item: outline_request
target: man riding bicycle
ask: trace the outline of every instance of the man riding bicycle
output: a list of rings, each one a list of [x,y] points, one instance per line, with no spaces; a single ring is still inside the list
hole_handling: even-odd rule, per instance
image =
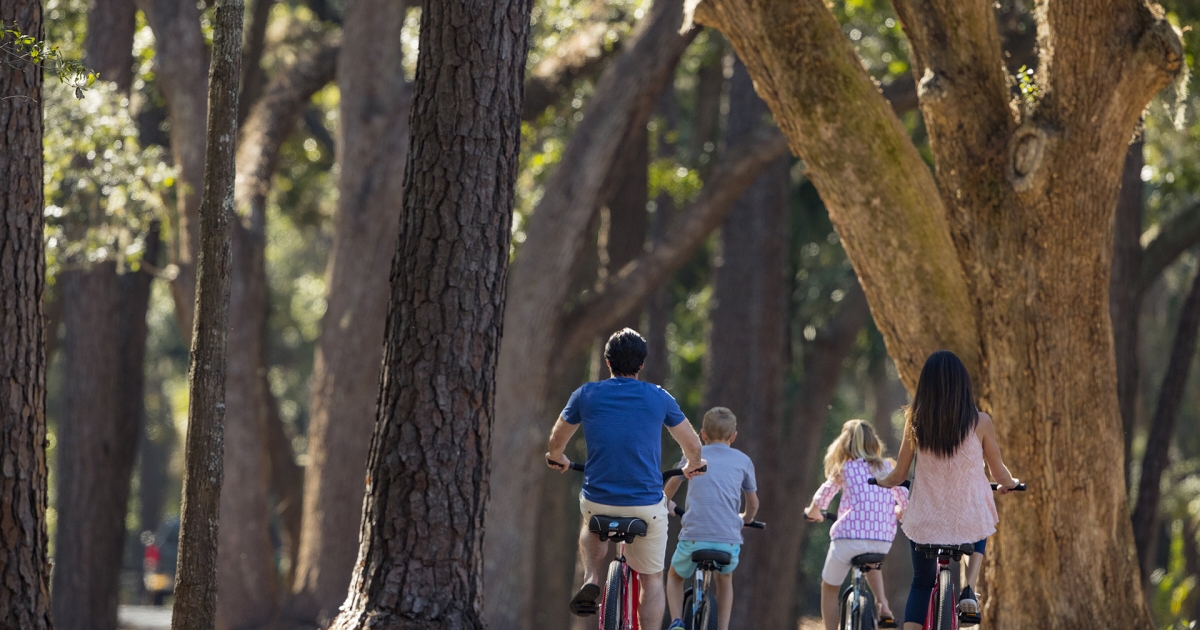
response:
[[[648,353],[646,342],[637,332],[627,328],[613,334],[606,343],[604,355],[612,378],[582,385],[571,396],[551,432],[546,458],[548,466],[565,473],[572,463],[564,454],[565,446],[582,423],[588,452],[580,503],[583,516],[579,547],[584,566],[583,585],[570,603],[572,612],[581,617],[597,613],[596,601],[601,592],[599,572],[609,545],[588,531],[588,522],[593,515],[640,518],[647,523],[647,535],[626,545],[627,564],[640,575],[639,617],[644,628],[659,627],[665,607],[663,577],[668,532],[668,506],[662,489],[661,458],[661,426],[665,426],[682,449],[687,462],[683,473],[690,480],[707,464],[701,457],[701,441],[672,396],[659,386],[637,380]]]

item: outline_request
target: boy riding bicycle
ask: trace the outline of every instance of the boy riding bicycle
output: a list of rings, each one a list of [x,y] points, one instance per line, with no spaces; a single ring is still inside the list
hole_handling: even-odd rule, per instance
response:
[[[647,534],[625,545],[625,555],[629,566],[641,576],[639,616],[645,629],[659,625],[664,609],[662,575],[667,543],[667,500],[662,490],[661,455],[661,430],[664,425],[685,453],[684,475],[693,479],[705,465],[698,436],[671,395],[658,386],[637,379],[648,353],[646,342],[637,332],[627,328],[613,334],[606,344],[604,356],[613,377],[585,384],[574,392],[553,427],[546,455],[547,466],[565,473],[572,463],[564,454],[565,445],[582,424],[588,452],[581,498],[582,526],[578,545],[584,566],[584,584],[569,604],[573,613],[582,616],[597,614],[596,599],[601,595],[599,570],[609,547],[588,530],[588,523],[593,515],[640,518],[647,523]]]
[[[701,455],[710,465],[708,474],[691,481],[678,545],[672,558],[667,580],[667,599],[673,621],[669,630],[683,628],[684,581],[695,573],[698,564],[692,560],[692,552],[707,549],[729,552],[732,562],[720,568],[716,581],[718,630],[728,630],[733,598],[732,572],[737,568],[743,527],[752,522],[759,506],[754,467],[749,457],[731,446],[737,436],[735,415],[726,407],[715,407],[707,412],[703,419],[701,437],[705,443]],[[682,480],[674,477],[665,486],[664,492],[669,500],[680,487]],[[740,511],[743,493],[745,497],[745,511]]]

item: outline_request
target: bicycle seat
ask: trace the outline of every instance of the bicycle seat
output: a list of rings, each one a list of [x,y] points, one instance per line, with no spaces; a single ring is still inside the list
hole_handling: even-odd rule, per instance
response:
[[[851,564],[857,567],[872,566],[881,564],[885,558],[885,554],[871,553],[857,555],[851,559]]]
[[[589,531],[598,535],[601,541],[609,541],[631,543],[636,537],[645,536],[649,528],[644,520],[634,517],[617,517],[601,515],[593,515],[589,522]]]
[[[732,557],[729,552],[710,549],[701,549],[693,552],[691,556],[692,561],[698,564],[704,562],[710,562],[722,565],[729,565],[732,561]]]
[[[974,545],[968,543],[955,545],[919,544],[915,545],[916,550],[923,553],[928,557],[952,557],[956,561],[960,559],[962,555],[971,555],[974,551]]]

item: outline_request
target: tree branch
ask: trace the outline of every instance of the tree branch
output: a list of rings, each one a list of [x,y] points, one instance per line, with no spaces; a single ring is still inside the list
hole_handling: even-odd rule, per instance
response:
[[[775,128],[759,133],[757,139],[736,150],[716,168],[697,199],[668,232],[669,236],[666,240],[624,267],[618,274],[570,312],[563,323],[564,342],[561,356],[575,356],[587,347],[596,336],[634,313],[654,290],[685,263],[715,229],[721,225],[745,190],[754,183],[769,165],[787,151],[787,141]]]
[[[1165,269],[1169,266],[1185,251],[1200,242],[1200,203],[1194,203],[1186,209],[1160,224],[1143,250],[1139,288],[1139,292],[1143,293],[1149,289]]]
[[[698,21],[718,28],[726,35],[754,78],[757,91],[768,104],[794,152],[804,160],[808,177],[817,187],[860,278],[890,351],[907,385],[913,388],[927,355],[940,348],[953,349],[976,375],[980,365],[974,310],[936,182],[896,116],[862,66],[834,16],[822,0],[688,0]]]
[[[606,46],[604,39],[611,26],[607,21],[598,21],[587,26],[556,48],[555,56],[544,59],[533,68],[526,83],[524,99],[522,105],[522,120],[528,122],[536,119],[544,111],[557,102],[576,80],[598,75],[609,59],[619,51],[619,42]]]

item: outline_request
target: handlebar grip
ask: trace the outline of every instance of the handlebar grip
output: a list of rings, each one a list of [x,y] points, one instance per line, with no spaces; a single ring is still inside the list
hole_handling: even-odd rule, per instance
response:
[[[674,509],[674,513],[678,516],[682,517],[685,513],[685,510],[677,505]]]
[[[870,476],[867,480],[867,484],[869,485],[878,486],[878,482],[876,478]]]
[[[662,478],[665,480],[672,477],[681,476],[684,474],[683,469],[679,468],[665,470],[662,474]],[[696,470],[698,471],[696,472],[703,473],[707,472],[708,468],[707,464]]]
[[[896,487],[903,487],[911,490],[911,484],[910,480],[906,479]],[[877,479],[873,477],[869,477],[867,481],[868,485],[879,486]]]
[[[1009,491],[1026,491],[1026,483],[1020,483],[1015,487]],[[992,489],[995,491],[1000,489],[1000,484],[994,482],[990,484]]]
[[[766,530],[766,523],[756,520],[746,524],[743,526],[747,528],[752,528]]]
[[[581,463],[575,462],[571,462],[570,468],[577,471],[582,472],[585,470],[585,465]]]
[[[827,511],[822,511],[821,513],[823,517],[827,520],[831,522],[836,522],[838,517],[836,513],[831,512]]]

